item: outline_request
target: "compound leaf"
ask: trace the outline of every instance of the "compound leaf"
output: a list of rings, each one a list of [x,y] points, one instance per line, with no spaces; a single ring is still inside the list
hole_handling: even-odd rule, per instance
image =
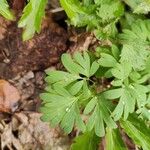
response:
[[[142,147],[143,150],[149,150],[150,148],[150,137],[149,139],[150,132],[149,127],[146,126],[143,120],[139,119],[134,113],[134,115],[130,115],[128,119],[129,120],[123,121],[125,120],[120,120],[120,124],[123,129],[124,129],[127,134],[134,142],[134,143],[140,147]]]
[[[28,4],[26,6],[23,11],[23,14],[19,22],[18,27],[20,27],[24,28],[23,36],[23,40],[27,40],[33,37],[36,31],[37,32],[39,33],[40,31],[42,19],[44,17],[45,13],[45,9],[47,2],[47,0],[30,0]]]
[[[55,86],[53,90],[55,91],[50,91],[41,95],[41,99],[43,99],[43,107],[41,107],[41,111],[42,111],[43,115],[42,117],[43,121],[50,121],[50,123],[54,126],[58,125],[59,123],[66,133],[70,133],[77,121],[78,127],[83,127],[80,129],[84,132],[85,128],[84,124],[80,116],[80,112],[78,110],[78,98],[70,94],[67,90],[62,87]],[[57,94],[52,94],[55,93]]]
[[[106,100],[101,96],[98,96],[91,100],[85,109],[84,113],[85,111],[86,115],[87,113],[91,113],[92,111],[92,113],[88,120],[87,125],[87,130],[90,131],[94,129],[97,136],[101,137],[105,135],[105,129],[104,125],[105,123],[108,127],[112,128],[116,128],[117,126],[113,120],[110,115],[109,109],[107,108],[103,102],[104,101]],[[93,104],[92,105],[90,108],[89,104]]]
[[[12,20],[14,19],[14,17],[13,13],[9,10],[9,6],[6,0],[0,0],[0,14],[7,19]]]
[[[68,54],[63,54],[62,57],[62,62],[64,66],[70,73],[79,75],[80,74],[85,75],[83,76],[89,77],[95,74],[95,73],[98,69],[99,65],[95,62],[97,61],[95,61],[91,63],[89,55],[87,52],[84,52],[82,56],[80,53],[75,53],[73,58]]]
[[[119,120],[123,114],[124,112],[124,119],[126,120],[128,118],[129,114],[134,112],[136,103],[139,109],[143,107],[147,102],[146,96],[147,98],[146,94],[148,93],[148,89],[144,86],[136,84],[132,84],[134,85],[129,85],[128,87],[122,88],[122,92],[119,94],[121,95],[117,106],[116,107],[113,112],[114,120]],[[105,96],[107,94],[107,90],[106,92]],[[113,100],[113,97],[112,98]]]
[[[149,26],[150,28],[149,20],[138,20],[131,25],[131,29],[127,29],[123,30],[123,32],[120,36],[120,38],[123,44],[122,52],[121,53],[121,57],[120,62],[124,64],[125,62],[131,64],[134,69],[137,70],[143,70],[145,67],[145,62],[150,53],[148,50],[149,36]]]
[[[148,0],[133,0],[135,1],[128,0],[124,0],[124,2],[128,4],[133,10],[134,13],[141,14],[148,14],[148,13],[150,10],[150,1]]]
[[[102,4],[101,2],[100,8],[99,6],[97,10],[97,14],[101,19],[104,24],[105,23],[113,19],[115,19],[119,17],[123,14],[124,10],[122,3],[118,0],[113,0],[115,1],[104,2],[104,0]]]

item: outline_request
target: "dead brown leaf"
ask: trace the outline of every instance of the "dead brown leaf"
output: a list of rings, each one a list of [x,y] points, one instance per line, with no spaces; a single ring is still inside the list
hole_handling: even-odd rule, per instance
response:
[[[96,44],[97,42],[96,38],[95,38],[94,34],[86,32],[84,34],[83,32],[79,34],[77,33],[75,32],[77,31],[71,31],[73,32],[69,34],[71,34],[70,36],[70,40],[71,44],[68,51],[71,53],[74,53],[76,51],[81,51],[79,52],[90,49],[91,46]]]
[[[8,82],[4,80],[0,80],[0,112],[14,112],[16,109],[18,102],[20,98],[20,96],[18,90]]]
[[[8,123],[2,120],[0,123],[0,150],[6,150],[6,148],[10,150],[59,150],[65,150],[69,149],[70,145],[70,140],[68,136],[63,134],[63,132],[59,129],[61,128],[51,128],[49,124],[50,123],[42,122],[40,119],[41,115],[40,113],[30,112],[21,112],[19,113],[15,113],[12,117],[10,122]]]

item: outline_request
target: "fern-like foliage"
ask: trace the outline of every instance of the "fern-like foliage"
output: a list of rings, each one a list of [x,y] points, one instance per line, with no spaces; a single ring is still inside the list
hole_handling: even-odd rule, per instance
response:
[[[92,94],[89,90],[88,88],[87,81],[89,81],[89,77],[93,75],[97,70],[98,69],[98,65],[95,61],[91,63],[89,55],[85,52],[83,56],[79,53],[75,54],[73,60],[69,54],[64,54],[62,57],[62,61],[65,67],[69,72],[57,71],[47,72],[48,76],[46,79],[47,82],[50,83],[50,91],[48,90],[51,93],[46,93],[41,95],[41,98],[45,100],[44,101],[45,107],[43,107],[42,112],[48,115],[47,117],[43,116],[43,120],[49,120],[53,123],[52,124],[56,125],[60,123],[66,132],[70,133],[74,127],[74,123],[83,131],[85,131],[85,126],[82,119],[81,120],[80,112],[79,108],[81,107],[80,103],[82,103],[88,99],[89,99]],[[55,100],[58,98],[60,99],[59,103]],[[53,102],[50,97],[55,97]],[[83,75],[84,77],[80,76]],[[49,111],[49,113],[46,112]]]
[[[81,0],[60,0],[61,5],[64,9],[70,20],[69,21],[70,24],[80,27],[85,27],[86,25],[87,29],[94,30],[94,32],[97,38],[101,40],[102,39],[115,38],[118,31],[116,25],[121,18],[124,14],[124,5],[126,4],[130,6],[133,11],[133,13],[140,14],[147,14],[150,10],[150,1],[148,0],[133,0],[135,1],[125,0],[122,1],[118,0]],[[33,37],[33,36],[36,32],[39,33],[42,19],[45,13],[45,9],[47,2],[47,0],[29,0],[23,11],[23,13],[18,25],[19,27],[24,28],[23,36],[23,40],[27,40]],[[4,16],[6,18],[10,20],[14,19],[13,13],[9,10],[9,6],[6,0],[0,0],[0,14]]]
[[[147,127],[145,123],[140,119],[139,120],[135,114],[131,116],[130,116],[127,121],[121,120],[120,122],[122,129],[123,127],[125,131],[128,135],[128,136],[132,138],[135,144],[137,144],[138,147],[140,147],[144,150],[149,150],[150,148],[150,144],[149,146],[150,141],[149,136],[150,132],[149,127]]]
[[[134,13],[141,14],[148,14],[149,11],[150,13],[150,1],[148,0],[136,0],[132,1],[128,0],[122,0],[132,8]]]
[[[110,114],[109,107],[108,109],[104,102],[102,102],[106,100],[102,97],[96,94],[90,86],[90,82],[93,82],[90,78],[95,74],[99,66],[96,60],[92,62],[88,53],[84,52],[82,56],[81,53],[75,53],[72,59],[69,54],[62,55],[62,62],[69,73],[60,71],[56,71],[48,72],[48,76],[46,80],[49,84],[47,92],[42,94],[41,97],[43,100],[44,107],[40,109],[45,115],[41,118],[46,121],[50,121],[54,125],[60,124],[60,125],[67,133],[71,132],[75,124],[80,130],[84,132],[87,127],[87,131],[95,130],[96,135],[100,136],[104,136],[105,132],[105,124],[111,128],[115,128],[117,127]],[[80,114],[80,108],[84,108],[84,114],[86,115],[91,114],[86,124],[83,121]],[[94,82],[93,84],[94,89]],[[59,99],[59,101],[56,100]]]
[[[6,19],[13,20],[14,18],[14,17],[13,13],[9,10],[9,6],[6,0],[0,0],[0,14],[6,18]]]
[[[48,121],[53,125],[60,125],[68,134],[72,131],[74,126],[78,128],[83,134],[76,138],[71,148],[72,150],[84,149],[95,150],[97,142],[93,143],[93,140],[98,137],[105,137],[106,145],[106,150],[128,150],[120,134],[121,128],[132,139],[135,145],[144,150],[149,150],[149,126],[146,121],[150,121],[150,88],[149,84],[150,74],[150,20],[145,18],[143,15],[134,15],[137,14],[147,14],[149,11],[149,0],[138,1],[140,0],[130,1],[126,0],[122,1],[116,0],[85,0],[81,1],[77,0],[60,0],[61,4],[65,10],[69,18],[69,24],[81,27],[85,26],[89,29],[92,29],[99,40],[109,39],[111,44],[108,46],[98,46],[94,52],[89,53],[85,51],[82,53],[77,52],[72,56],[68,54],[62,54],[62,63],[67,71],[51,71],[47,73],[46,81],[48,86],[45,93],[40,96],[43,100],[43,105],[41,109],[43,113],[43,120]],[[109,86],[104,88],[99,87],[99,80],[105,80],[109,82]],[[128,4],[133,13],[124,13],[124,4]]]
[[[120,61],[122,56],[122,50],[119,50],[114,44],[112,47],[107,49],[98,51],[99,57],[94,56],[90,57],[90,55],[86,51],[82,53],[77,52],[72,56],[68,54],[62,54],[62,62],[67,72],[63,71],[48,71],[46,79],[47,83],[46,92],[40,95],[43,102],[43,106],[41,109],[43,116],[42,117],[43,121],[49,121],[51,125],[55,126],[59,124],[63,128],[66,133],[70,133],[75,126],[81,131],[85,134],[85,137],[81,135],[81,140],[89,140],[88,135],[86,136],[86,133],[92,132],[99,137],[103,137],[106,133],[107,149],[114,150],[118,146],[123,149],[126,149],[125,145],[120,138],[118,127],[115,121],[119,121],[124,129],[127,130],[127,134],[131,135],[130,127],[127,126],[128,119],[135,117],[138,121],[138,117],[148,120],[150,119],[149,111],[148,107],[150,103],[150,90],[149,86],[146,86],[145,83],[148,79],[150,77],[147,71],[146,67],[141,71],[135,69],[131,63],[125,62]],[[103,77],[108,78],[113,78],[110,88],[97,91],[97,86],[95,78],[99,71],[103,73]],[[138,133],[133,136],[131,136],[136,143],[143,147],[146,147],[140,142],[136,141],[139,135]],[[71,148],[74,149],[79,145],[81,141],[77,139],[77,143]],[[82,117],[82,115],[89,117],[85,120]],[[136,128],[137,132],[141,132],[140,128]],[[143,120],[139,120],[141,121],[143,127],[144,125]],[[145,142],[148,143],[148,139],[146,137]],[[86,148],[86,144],[82,146]],[[147,59],[143,61],[146,63]],[[110,142],[117,141],[114,143]],[[102,70],[101,68],[106,68]]]
[[[85,2],[81,2],[78,0],[60,0],[60,2],[62,6],[65,10],[67,14],[70,19],[70,24],[80,27],[87,26],[87,29],[91,29],[95,30],[95,34],[101,39],[109,38],[107,37],[109,36],[113,36],[117,33],[116,24],[119,18],[123,15],[124,9],[124,7],[122,3],[118,0],[106,0]],[[83,4],[86,3],[86,5]],[[112,29],[113,27],[113,31]]]
[[[115,121],[120,121],[123,128],[127,130],[127,134],[131,135],[130,127],[128,127],[128,118],[132,118],[133,115],[137,120],[140,116],[143,120],[140,121],[144,127],[144,120],[149,120],[150,118],[149,110],[150,102],[150,87],[146,84],[150,77],[149,64],[150,60],[149,47],[149,37],[148,30],[149,20],[140,21],[140,20],[132,24],[131,29],[125,29],[119,37],[120,39],[118,44],[119,48],[113,44],[110,48],[103,47],[97,48],[97,52],[91,56],[86,52],[81,53],[77,52],[72,56],[68,54],[62,54],[62,63],[68,72],[60,71],[51,71],[47,73],[46,81],[48,82],[47,92],[41,95],[43,102],[43,106],[41,110],[43,113],[43,120],[48,121],[53,125],[60,125],[67,133],[71,132],[74,126],[78,127],[83,133],[94,131],[94,134],[99,137],[106,136],[107,143],[113,148],[107,147],[107,149],[114,149],[118,146],[123,149],[126,149],[125,145],[120,138],[118,127]],[[111,79],[111,84],[110,88],[98,90],[96,78],[102,77]],[[140,39],[145,43],[140,50],[135,48],[134,46],[130,49],[124,49],[125,44],[126,45],[132,46],[132,42],[136,42]],[[148,145],[144,146],[141,142],[138,142],[140,134],[136,134],[130,137],[140,146],[147,149]],[[135,53],[133,55],[127,54],[131,57],[136,57],[132,59],[124,55],[127,50],[130,52],[131,50]],[[81,116],[84,115],[89,117],[85,121]],[[137,66],[135,59],[140,59],[138,66]],[[142,132],[138,127],[136,132]],[[145,143],[149,142],[146,136]],[[111,142],[116,141],[116,137],[118,141],[112,144]],[[133,26],[138,28],[134,30]],[[146,53],[144,56],[141,54]],[[144,136],[143,132],[141,136]],[[135,54],[138,52],[139,55]]]
[[[121,60],[120,60],[122,63],[127,62],[131,64],[135,70],[141,70],[145,68],[145,62],[150,53],[149,49],[150,39],[150,20],[144,20],[146,21],[141,20],[137,20],[136,22],[132,24],[130,29],[124,29],[123,32],[120,36],[120,38],[123,44],[123,46],[121,54]]]
[[[84,54],[77,53],[73,56],[73,60],[69,54],[64,54],[62,57],[62,61],[65,67],[70,73],[59,71],[55,71],[49,72],[46,81],[51,84],[52,88],[56,90],[61,87],[65,88],[60,91],[64,91],[69,93],[63,98],[69,102],[63,105],[65,106],[64,113],[67,108],[70,110],[71,107],[74,102],[78,102],[78,113],[80,108],[85,106],[83,114],[91,114],[86,124],[88,131],[95,130],[95,133],[99,136],[104,136],[105,132],[105,128],[104,123],[111,128],[115,128],[117,127],[115,123],[112,118],[112,117],[116,121],[123,117],[126,120],[131,112],[132,114],[137,108],[140,110],[149,103],[147,99],[149,92],[149,87],[143,86],[141,81],[146,77],[141,75],[140,74],[138,78],[138,72],[134,71],[134,66],[127,62],[119,62],[120,59],[117,60],[112,54],[114,52],[113,47],[110,54],[102,52],[100,58],[91,63],[88,53],[84,52]],[[91,81],[91,77],[98,71],[101,66],[108,69],[108,72],[110,72],[110,77],[114,76],[114,80],[112,82],[113,87],[101,93],[96,93],[95,88],[95,82],[91,87],[89,83],[95,81]],[[106,99],[118,100],[118,104],[114,109],[111,118],[110,109],[105,103]],[[51,99],[50,93],[46,93],[46,99]],[[132,76],[137,75],[137,80],[134,80]],[[53,89],[51,93],[55,93]],[[73,99],[70,94],[75,97]],[[75,106],[71,108],[75,110]],[[71,98],[67,98],[68,95]],[[83,104],[84,102],[84,106],[79,104]],[[53,109],[49,109],[50,112]],[[73,128],[73,124],[72,127],[69,131]],[[52,112],[48,114],[53,114]],[[71,99],[71,102],[68,100]],[[66,105],[70,105],[69,107]]]
[[[19,22],[18,26],[20,27],[24,27],[23,38],[23,40],[27,40],[33,37],[35,33],[36,32],[40,33],[40,28],[43,16],[45,15],[45,9],[47,2],[47,0],[30,0],[28,4],[26,6],[23,11],[23,14]]]

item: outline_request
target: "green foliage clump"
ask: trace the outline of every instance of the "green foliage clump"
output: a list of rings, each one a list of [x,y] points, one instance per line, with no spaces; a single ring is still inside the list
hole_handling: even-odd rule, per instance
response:
[[[82,134],[76,138],[71,147],[74,150],[80,149],[87,150],[96,150],[98,147],[98,140],[100,141],[101,137],[105,137],[106,145],[106,150],[126,150],[127,148],[121,136],[121,132],[125,132],[133,141],[136,146],[145,150],[149,150],[150,140],[149,142],[150,98],[150,87],[149,85],[150,73],[150,19],[145,14],[149,13],[148,6],[149,2],[144,0],[143,3],[147,3],[147,7],[142,8],[143,4],[136,0],[134,4],[130,1],[108,0],[85,0],[81,1],[77,0],[60,0],[61,4],[69,17],[68,23],[78,27],[87,27],[87,30],[91,30],[100,41],[102,42],[108,39],[111,44],[107,46],[98,46],[94,52],[89,50],[83,50],[83,52],[76,52],[72,55],[67,54],[63,54],[61,58],[65,71],[48,71],[46,79],[47,85],[45,93],[41,94],[41,99],[44,101],[41,110],[43,114],[42,119],[49,122],[53,126],[59,125],[66,133],[70,133],[76,127]],[[100,83],[101,80],[105,80],[109,82],[109,86],[103,87]],[[130,6],[130,11],[125,9]]]
[[[133,137],[130,130],[129,123],[131,123],[132,128],[136,128],[136,124],[134,124],[134,121],[138,121],[142,126],[146,126],[143,120],[149,120],[149,104],[150,87],[146,83],[149,77],[149,73],[146,73],[146,67],[141,69],[134,69],[134,64],[130,63],[126,61],[122,63],[121,56],[121,52],[116,46],[112,46],[112,48],[108,48],[106,53],[100,51],[103,51],[98,48],[99,57],[93,54],[89,56],[89,53],[85,51],[83,53],[76,52],[72,57],[68,54],[62,54],[62,62],[64,66],[68,72],[64,71],[48,71],[46,79],[47,85],[45,93],[41,94],[41,98],[43,101],[43,106],[41,109],[43,116],[42,117],[43,121],[50,121],[51,125],[57,126],[59,123],[66,133],[70,133],[75,126],[86,135],[86,132],[90,132],[92,135],[94,131],[96,136],[101,137],[105,136],[106,132],[106,142],[108,142],[108,148],[111,144],[113,149],[117,148],[119,143],[121,148],[125,147],[123,141],[121,140],[118,128],[119,128],[116,121],[120,121],[119,122],[129,136],[135,140],[135,142],[139,135],[137,132],[142,132],[138,127],[136,133],[133,131],[135,135]],[[106,89],[98,90],[98,81],[102,77],[111,80],[111,87]],[[147,147],[148,147],[149,140],[146,137],[145,139],[141,138],[137,145],[144,147],[146,147],[145,145],[140,145],[143,141],[147,143]],[[89,119],[84,120],[81,115],[87,116]],[[77,138],[75,145],[79,143],[80,145],[80,140]],[[130,117],[131,118],[135,117],[129,122],[128,122]],[[143,133],[142,134],[143,136],[147,136]],[[149,130],[146,127],[145,130]],[[110,143],[114,141],[116,143]],[[81,135],[81,140],[83,138]]]
[[[124,3],[128,4],[127,5],[133,10],[133,13],[138,14],[147,14],[150,10],[150,1],[148,0],[136,0],[132,1],[128,0],[122,0],[125,2],[121,2],[120,0],[69,0],[60,0],[60,2],[65,11],[70,19],[69,23],[78,27],[82,27],[86,26],[88,28],[86,29],[94,30],[96,35],[98,39],[105,38],[116,37],[117,31],[116,25],[121,17],[124,15],[125,11]],[[23,36],[23,40],[27,40],[32,38],[34,36],[35,32],[39,33],[42,19],[45,14],[45,8],[48,1],[49,0],[29,0],[23,11],[23,13],[19,21],[18,26],[19,27],[24,28]],[[12,11],[10,11],[8,3],[6,0],[0,0],[0,14],[6,18],[10,20],[14,20],[16,18],[15,17]]]
[[[66,12],[70,19],[70,24],[78,27],[82,27],[87,26],[87,29],[91,29],[96,31],[94,32],[101,34],[98,36],[105,38],[106,38],[109,36],[115,37],[117,31],[116,26],[115,26],[118,21],[119,18],[123,15],[124,11],[124,7],[120,0],[101,0],[89,1],[89,0],[81,2],[77,0],[60,0],[60,2],[62,6]]]
[[[13,20],[14,18],[13,13],[9,10],[9,6],[6,0],[0,0],[0,14],[6,18],[6,19]]]
[[[24,41],[27,40],[31,39],[34,36],[35,32],[39,33],[40,31],[42,19],[45,14],[45,8],[48,1],[49,0],[29,0],[28,4],[25,7],[23,11],[23,13],[19,21],[18,26],[24,28],[23,36],[22,36]],[[7,0],[0,0],[0,14],[6,18],[7,19],[11,20],[15,20],[15,17],[13,13],[9,8],[9,6]]]
[[[123,0],[125,3],[131,7],[134,13],[141,14],[148,14],[148,13],[150,10],[150,1],[148,0],[133,0],[135,1],[127,0]]]
[[[47,2],[47,0],[30,0],[28,4],[26,6],[23,11],[23,13],[22,17],[21,17],[19,22],[18,27],[24,27],[23,38],[23,40],[27,40],[33,37],[35,33],[36,32],[40,33],[40,28],[43,16],[45,15],[45,9]]]

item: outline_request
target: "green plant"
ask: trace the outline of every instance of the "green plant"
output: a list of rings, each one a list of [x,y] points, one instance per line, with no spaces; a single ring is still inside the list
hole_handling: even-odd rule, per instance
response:
[[[150,21],[146,15],[149,11],[149,1],[144,0],[141,2],[137,0],[133,3],[125,0],[122,2],[118,0],[83,0],[82,2],[78,0],[60,0],[61,4],[65,10],[69,18],[68,23],[80,27],[85,27],[92,32],[94,32],[97,39],[102,41],[109,40],[110,44],[105,46],[99,45],[94,52],[89,50],[83,50],[83,52],[75,52],[72,56],[69,54],[63,54],[61,58],[65,71],[46,71],[47,75],[46,79],[47,85],[45,93],[41,94],[41,99],[44,101],[41,110],[43,114],[42,120],[50,122],[50,124],[54,126],[59,125],[66,133],[70,133],[75,128],[81,131],[81,135],[75,139],[75,143],[70,148],[74,150],[80,149],[87,150],[94,150],[98,148],[98,140],[105,136],[106,146],[106,150],[125,150],[127,147],[122,138],[120,133],[125,132],[139,148],[146,150],[150,150],[150,142],[149,138],[150,132],[149,128],[150,112],[150,85],[149,87],[150,71]],[[108,86],[99,84],[101,80],[105,80],[109,82]],[[124,9],[128,4],[131,9],[131,11]],[[146,3],[147,7],[143,7]]]
[[[32,38],[34,36],[35,32],[39,33],[41,28],[41,23],[42,19],[45,14],[45,9],[47,2],[47,0],[29,0],[28,4],[25,7],[23,11],[22,17],[20,19],[18,25],[18,27],[24,28],[23,35],[23,40],[28,40]],[[13,20],[15,19],[15,17],[12,10],[11,12],[9,9],[9,6],[6,0],[0,0],[0,14],[6,18],[6,19]]]
[[[107,38],[108,36],[115,37],[117,30],[115,25],[119,18],[123,15],[124,9],[124,7],[120,0],[104,0],[98,1],[100,0],[90,1],[83,1],[82,5],[78,0],[60,0],[61,5],[62,5],[70,19],[70,24],[80,27],[87,26],[87,29],[93,29],[100,34],[98,35],[104,38]]]
[[[13,14],[10,12],[9,7],[9,6],[6,0],[0,0],[0,14],[4,16],[6,19],[13,20],[14,18]]]
[[[72,150],[96,150],[102,138],[100,137],[105,137],[106,145],[106,150],[126,150],[127,148],[120,134],[123,132],[129,136],[137,147],[144,150],[150,150],[150,141],[149,137],[150,133],[149,125],[150,117],[150,60],[150,20],[148,14],[150,10],[150,0],[136,0],[132,1],[128,0],[59,0],[69,18],[68,24],[80,27],[86,27],[88,31],[93,32],[97,38],[102,43],[109,40],[110,45],[101,45],[97,47],[95,51],[85,50],[82,52],[77,52],[72,55],[68,54],[64,54],[61,56],[65,71],[46,71],[47,75],[46,79],[47,85],[45,92],[41,94],[41,98],[43,101],[41,109],[42,113],[43,113],[42,120],[49,122],[53,126],[60,125],[63,130],[67,133],[70,133],[76,127],[80,132],[80,134],[75,140],[71,147]],[[26,40],[32,38],[35,32],[40,32],[40,26],[44,12],[47,0],[30,0],[24,9],[23,14],[19,22],[19,27],[24,27],[23,39]],[[13,14],[10,10],[6,0],[0,0],[0,12],[6,19],[14,20],[15,18]],[[102,80],[106,80],[108,85],[101,84]]]

